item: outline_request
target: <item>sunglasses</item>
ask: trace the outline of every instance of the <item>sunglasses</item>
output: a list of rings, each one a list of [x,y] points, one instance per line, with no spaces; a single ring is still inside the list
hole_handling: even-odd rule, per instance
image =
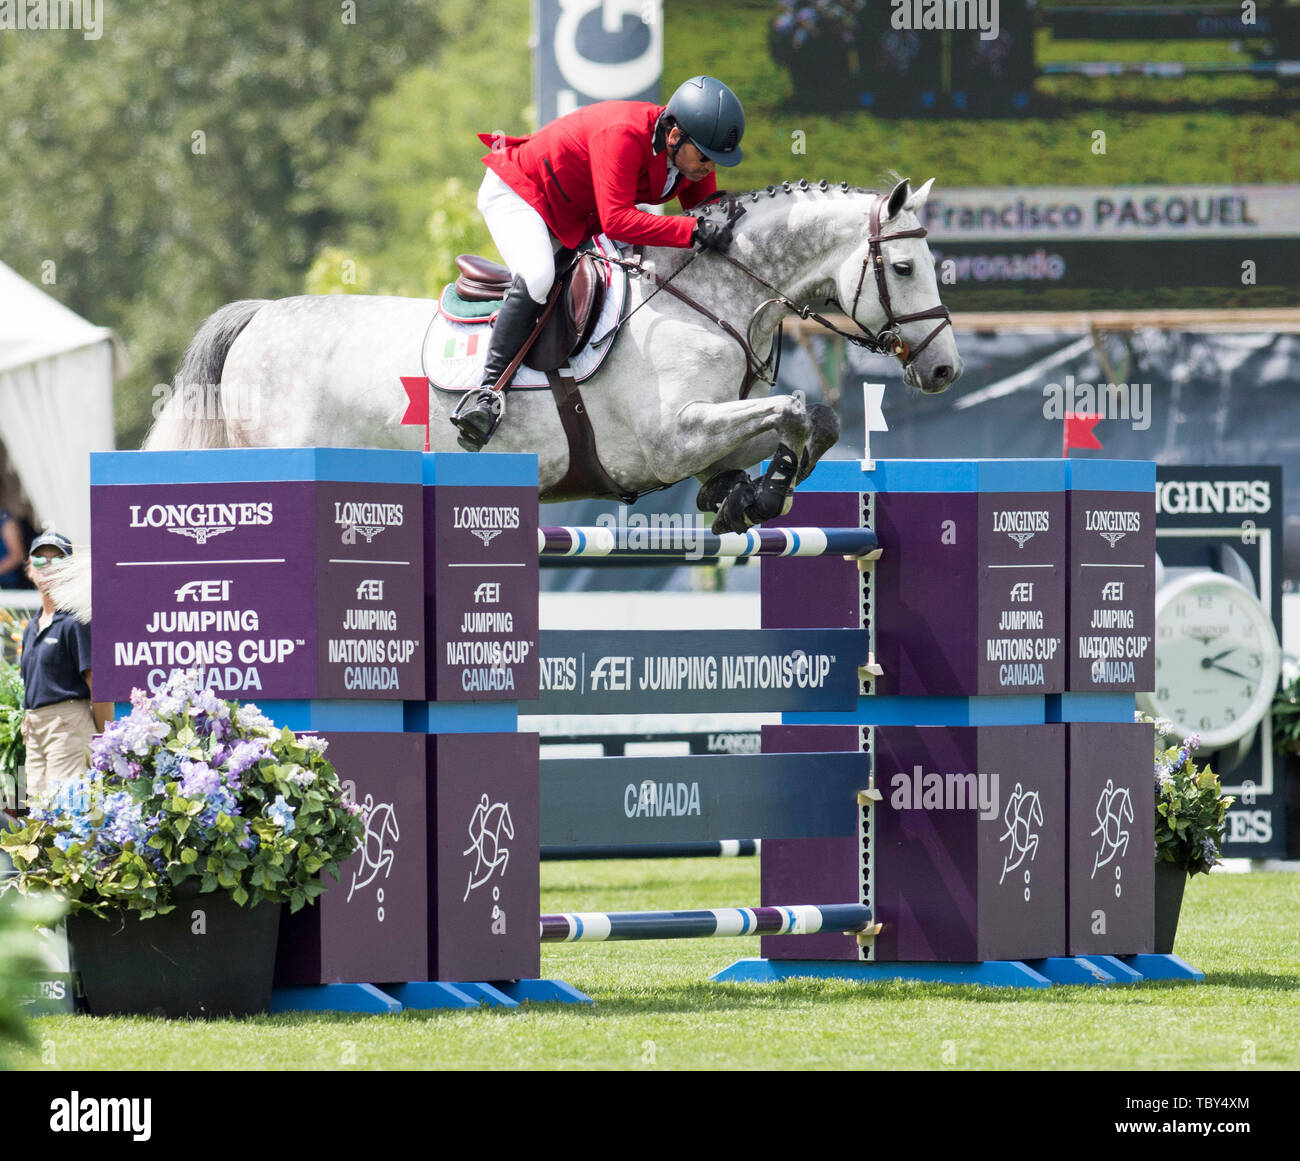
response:
[[[58,560],[63,559],[62,555],[53,557],[45,556],[35,556],[30,559],[30,563],[33,568],[40,569]]]

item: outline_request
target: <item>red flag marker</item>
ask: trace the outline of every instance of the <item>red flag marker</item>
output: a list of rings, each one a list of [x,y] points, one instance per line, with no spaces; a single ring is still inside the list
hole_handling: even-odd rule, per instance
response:
[[[1101,449],[1103,445],[1093,433],[1093,429],[1102,418],[1100,414],[1081,414],[1067,411],[1064,416],[1062,456],[1067,456],[1070,448],[1091,449]]]
[[[426,376],[401,376],[401,382],[408,398],[408,408],[399,422],[403,425],[421,425],[425,427],[426,433],[424,448],[426,452],[430,450],[429,433],[429,382]]]

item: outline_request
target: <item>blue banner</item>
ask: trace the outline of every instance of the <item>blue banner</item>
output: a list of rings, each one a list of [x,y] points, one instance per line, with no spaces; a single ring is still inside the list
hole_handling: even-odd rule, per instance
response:
[[[540,635],[540,683],[537,707],[525,702],[520,705],[526,714],[622,714],[771,712],[802,710],[845,711],[855,709],[859,692],[858,667],[867,663],[870,646],[869,631],[846,629],[688,631],[543,631]]]

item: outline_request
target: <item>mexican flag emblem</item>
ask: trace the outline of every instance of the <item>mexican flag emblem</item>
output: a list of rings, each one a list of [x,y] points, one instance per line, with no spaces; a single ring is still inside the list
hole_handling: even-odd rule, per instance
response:
[[[477,354],[479,347],[479,335],[477,330],[457,336],[448,337],[444,346],[442,357],[449,360],[469,358]]]

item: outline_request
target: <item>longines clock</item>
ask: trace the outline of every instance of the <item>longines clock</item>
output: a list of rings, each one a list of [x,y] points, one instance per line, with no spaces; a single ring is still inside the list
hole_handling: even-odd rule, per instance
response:
[[[1139,705],[1155,716],[1170,719],[1178,736],[1199,734],[1203,748],[1217,751],[1232,746],[1252,733],[1269,709],[1279,677],[1281,652],[1272,621],[1253,592],[1228,575],[1200,569],[1172,580],[1156,593],[1156,688],[1151,693],[1139,695]]]

